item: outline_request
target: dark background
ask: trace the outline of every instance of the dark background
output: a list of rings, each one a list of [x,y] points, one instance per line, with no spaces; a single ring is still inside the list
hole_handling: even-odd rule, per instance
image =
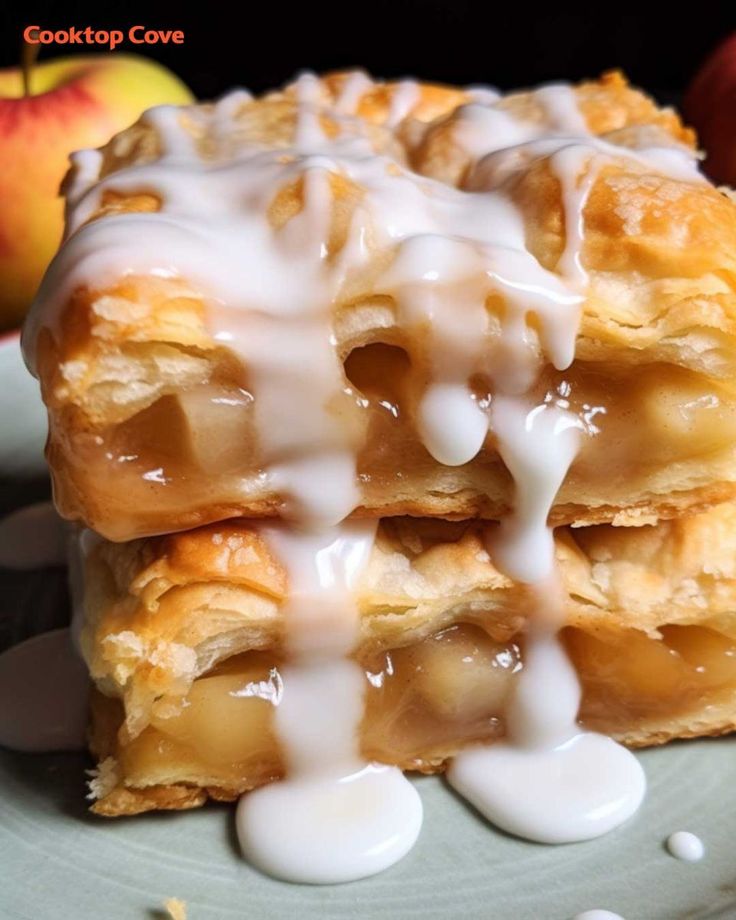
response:
[[[736,3],[606,4],[591,0],[586,4],[551,5],[538,11],[532,3],[465,0],[343,0],[341,4],[308,0],[298,3],[239,0],[229,3],[184,3],[38,2],[0,0],[0,67],[17,63],[23,27],[31,24],[53,29],[71,26],[124,29],[139,23],[152,28],[181,29],[186,33],[184,46],[121,46],[120,51],[138,50],[163,62],[181,75],[199,97],[212,97],[237,84],[257,91],[281,84],[305,67],[320,71],[359,65],[376,75],[390,77],[411,75],[461,84],[484,82],[507,88],[553,79],[577,79],[621,66],[633,82],[647,88],[664,101],[676,101],[707,52],[736,26]],[[69,53],[68,46],[42,50],[42,59]]]

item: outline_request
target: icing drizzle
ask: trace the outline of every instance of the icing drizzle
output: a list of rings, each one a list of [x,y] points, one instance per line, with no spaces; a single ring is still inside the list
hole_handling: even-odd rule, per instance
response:
[[[357,745],[357,731],[362,715],[365,678],[357,663],[344,657],[352,650],[358,635],[358,615],[353,595],[358,577],[369,556],[375,533],[375,521],[346,522],[337,528],[307,534],[275,525],[260,525],[262,532],[288,568],[291,589],[284,612],[290,662],[282,668],[283,694],[275,714],[277,733],[283,748],[287,771],[286,780],[257,789],[242,798],[237,810],[237,829],[243,852],[252,863],[278,878],[309,883],[337,883],[371,875],[395,863],[415,844],[422,822],[422,806],[417,792],[398,768],[364,762]]]

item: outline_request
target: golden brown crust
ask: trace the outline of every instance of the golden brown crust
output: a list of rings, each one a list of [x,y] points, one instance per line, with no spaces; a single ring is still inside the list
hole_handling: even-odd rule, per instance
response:
[[[129,495],[111,484],[111,491],[101,489],[91,502],[90,483],[83,481],[80,489],[73,488],[74,478],[53,476],[55,501],[65,515],[102,533],[113,541],[161,532],[164,520],[171,532],[183,532],[223,521],[241,518],[258,519],[279,517],[284,503],[277,496],[249,502],[248,506],[216,502],[196,503],[196,495],[187,511],[173,510],[163,517],[160,508],[152,511],[140,506],[131,507]],[[736,482],[719,482],[706,485],[698,485],[688,490],[638,495],[636,501],[617,504],[595,502],[592,494],[588,505],[583,502],[578,489],[575,501],[559,501],[553,505],[549,518],[549,525],[581,527],[610,523],[620,526],[639,526],[673,518],[683,514],[697,514],[721,503],[736,499]],[[468,484],[462,470],[445,469],[439,476],[423,481],[426,491],[418,490],[416,497],[405,497],[400,501],[381,501],[369,506],[359,504],[352,516],[358,518],[408,516],[420,518],[430,516],[450,521],[478,518],[490,521],[500,520],[512,507],[505,474],[499,477],[498,499],[482,491],[480,482]],[[563,499],[575,493],[575,488],[563,486],[558,496]],[[707,469],[696,456],[690,463],[697,470]],[[97,503],[100,497],[104,498],[101,508]]]
[[[173,784],[164,786],[151,786],[139,789],[131,788],[122,785],[117,787],[100,800],[93,803],[89,810],[100,816],[109,817],[131,816],[151,811],[185,810],[200,807],[205,804],[208,798],[208,790],[190,786]]]

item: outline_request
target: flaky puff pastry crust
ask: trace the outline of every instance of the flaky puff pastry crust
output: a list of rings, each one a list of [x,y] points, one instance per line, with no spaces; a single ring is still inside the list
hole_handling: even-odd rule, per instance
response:
[[[58,312],[37,309],[26,332],[51,418],[48,452],[59,510],[116,540],[194,527],[220,518],[281,514],[283,499],[265,484],[252,419],[248,374],[231,350],[212,339],[205,293],[188,278],[127,275],[102,286],[87,285],[70,290]],[[614,150],[598,170],[585,205],[581,260],[590,277],[570,380],[582,403],[607,401],[587,380],[593,374],[626,391],[607,419],[597,416],[603,444],[611,417],[630,417],[629,432],[651,426],[642,394],[625,389],[636,376],[656,377],[646,393],[655,402],[657,388],[670,402],[708,400],[711,387],[730,419],[736,405],[731,383],[736,367],[736,204],[706,182],[681,181],[622,154],[644,133],[651,145],[694,147],[694,136],[671,110],[660,108],[614,73],[574,88],[576,104],[590,131]],[[411,414],[426,369],[426,344],[419,329],[408,332],[398,324],[396,304],[375,287],[387,254],[377,250],[372,260],[350,280],[334,307],[332,320],[339,358],[345,361],[360,348],[378,343],[406,351],[408,395],[397,397],[403,426],[385,425],[385,394],[363,392],[360,383],[346,387],[368,412],[346,409],[368,449],[357,459],[364,497],[357,514],[501,517],[512,506],[512,483],[491,438],[475,460],[460,467],[443,467],[430,457],[416,436]],[[553,524],[638,523],[701,508],[736,495],[736,464],[731,443],[693,455],[700,434],[673,445],[665,458],[648,456],[648,447],[666,431],[667,421],[642,445],[633,444],[616,468],[596,478],[600,456],[580,457],[551,512]],[[393,125],[391,115],[401,84],[368,84],[357,98],[355,114],[376,154],[386,155],[420,183],[424,175],[454,188],[473,188],[473,163],[456,138],[470,94],[460,89],[421,84],[403,119]],[[245,142],[277,150],[292,144],[298,119],[295,87],[234,106],[226,133],[201,133],[207,105],[180,109],[178,121],[205,164],[229,160]],[[504,178],[503,190],[523,215],[528,249],[543,267],[553,272],[565,248],[564,201],[550,157],[541,156]],[[158,162],[163,144],[155,125],[144,119],[113,139],[102,151],[100,178],[109,185],[86,223],[104,223],[122,215],[159,211],[161,200],[151,188],[115,190],[115,179],[130,168]],[[330,178],[332,209],[329,258],[338,256],[364,191],[342,175]],[[275,233],[287,226],[304,204],[303,181],[278,189],[267,215]],[[337,130],[335,112],[349,76],[337,74],[319,81],[320,125],[327,135]],[[537,96],[524,92],[503,97],[496,105],[500,112],[531,123],[544,117]],[[216,392],[244,407],[220,427],[200,404]],[[66,182],[71,200],[80,179],[78,165]],[[64,285],[65,279],[52,269],[45,288]],[[542,383],[538,398],[561,384],[559,377]],[[229,452],[212,448],[229,439],[233,441]]]
[[[268,650],[278,659],[284,634],[280,605],[288,588],[287,574],[262,537],[248,522],[232,521],[186,533],[119,544],[101,542],[87,560],[86,622],[81,641],[98,692],[93,710],[92,747],[104,766],[95,809],[103,814],[133,813],[151,808],[184,808],[202,804],[208,795],[232,799],[234,791],[151,781],[150,788],[127,788],[114,759],[118,743],[128,743],[145,729],[151,718],[174,714],[192,683],[222,661],[249,650]],[[558,531],[556,547],[566,593],[566,624],[596,639],[637,636],[659,642],[661,628],[699,625],[736,641],[736,505],[725,504],[701,514],[642,528],[598,527]],[[456,623],[476,623],[501,644],[521,634],[536,602],[529,590],[498,573],[486,552],[482,523],[410,519],[382,520],[372,554],[357,591],[360,622],[358,657],[413,645]],[[736,728],[736,684],[731,691],[680,712],[663,709],[618,730],[616,737],[633,747],[661,743],[673,738],[725,733]],[[441,769],[452,748],[420,766],[426,770]]]

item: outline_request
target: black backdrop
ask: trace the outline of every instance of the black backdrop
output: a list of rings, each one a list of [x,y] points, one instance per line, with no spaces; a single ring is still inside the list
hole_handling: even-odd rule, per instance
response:
[[[616,66],[624,68],[632,80],[668,101],[677,98],[709,49],[736,26],[736,3],[611,4],[591,0],[586,4],[550,5],[542,9],[528,3],[457,0],[349,0],[340,3],[305,0],[301,3],[239,0],[225,4],[204,0],[201,5],[161,2],[44,2],[0,0],[0,66],[12,66],[17,62],[23,26],[34,24],[53,29],[70,27],[125,28],[140,23],[152,28],[181,29],[186,33],[184,46],[144,47],[144,53],[163,62],[180,74],[200,97],[211,97],[238,83],[256,91],[283,83],[301,69],[327,70],[360,64],[378,76],[414,75],[457,83],[488,82],[504,88],[560,78],[577,79]],[[68,53],[67,47],[43,50],[44,57]]]

